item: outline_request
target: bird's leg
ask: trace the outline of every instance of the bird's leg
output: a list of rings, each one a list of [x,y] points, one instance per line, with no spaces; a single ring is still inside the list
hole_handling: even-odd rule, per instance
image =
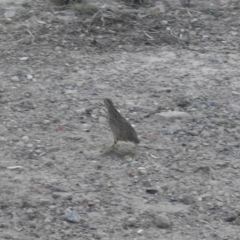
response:
[[[114,139],[114,142],[111,146],[111,148],[115,146],[117,144],[118,140]]]

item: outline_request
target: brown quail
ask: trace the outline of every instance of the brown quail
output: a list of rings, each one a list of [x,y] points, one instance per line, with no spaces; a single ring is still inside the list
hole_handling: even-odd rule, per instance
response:
[[[113,146],[119,141],[121,141],[132,142],[136,144],[140,143],[137,134],[135,130],[131,125],[118,111],[115,107],[113,103],[110,99],[104,99],[104,103],[108,111],[108,122],[112,132],[114,138],[114,142],[112,146]]]

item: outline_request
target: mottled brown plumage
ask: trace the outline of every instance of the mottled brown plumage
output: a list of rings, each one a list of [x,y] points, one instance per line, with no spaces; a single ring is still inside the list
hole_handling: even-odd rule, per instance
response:
[[[108,119],[109,125],[113,134],[114,140],[113,146],[119,141],[126,141],[132,142],[136,144],[140,143],[137,134],[135,130],[131,125],[118,111],[115,107],[113,103],[110,99],[104,99],[104,103],[108,111]]]

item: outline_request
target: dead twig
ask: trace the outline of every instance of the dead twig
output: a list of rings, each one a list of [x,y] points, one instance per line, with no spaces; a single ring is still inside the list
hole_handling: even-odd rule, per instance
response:
[[[144,31],[143,31],[146,36],[152,40],[155,39],[149,35]]]
[[[26,29],[27,31],[31,36],[32,37],[31,42],[33,44],[35,40],[35,37],[34,36],[28,28]]]

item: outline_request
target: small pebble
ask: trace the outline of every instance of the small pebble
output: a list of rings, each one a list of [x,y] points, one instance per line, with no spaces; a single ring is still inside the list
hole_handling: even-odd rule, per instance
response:
[[[86,114],[86,108],[79,108],[81,109],[76,109],[75,112],[80,115],[84,114],[85,112]]]
[[[58,109],[59,110],[65,110],[69,109],[69,106],[67,104],[63,104],[59,106]]]
[[[36,228],[36,222],[34,221],[30,221],[28,222],[29,228]]]
[[[20,81],[18,77],[16,76],[14,76],[10,79],[14,82],[19,82]]]
[[[64,218],[65,221],[72,223],[76,223],[80,222],[80,216],[77,212],[73,210],[73,211],[66,213],[63,218]]]
[[[20,147],[24,147],[24,145],[25,145],[23,141],[18,141],[16,144],[16,146]]]
[[[34,145],[31,143],[29,143],[25,146],[28,148],[32,148]]]
[[[146,175],[147,173],[147,172],[146,168],[142,167],[139,167],[138,170],[139,173],[143,175]]]
[[[47,119],[43,120],[43,124],[46,125],[48,125],[52,122],[49,120],[45,120]]]
[[[127,219],[126,224],[128,226],[132,227],[137,225],[137,219],[133,217],[131,217]]]
[[[157,216],[155,220],[155,223],[157,227],[162,228],[169,228],[171,225],[171,223],[168,217],[164,214],[161,214]]]
[[[22,139],[24,142],[29,142],[29,137],[27,136],[23,136]]]
[[[28,80],[32,80],[33,76],[29,74],[28,73],[27,78]]]
[[[99,119],[99,123],[102,123],[103,124],[107,122],[107,119],[104,117],[100,116]]]
[[[39,203],[43,206],[48,205],[50,205],[51,201],[48,199],[39,199]]]

